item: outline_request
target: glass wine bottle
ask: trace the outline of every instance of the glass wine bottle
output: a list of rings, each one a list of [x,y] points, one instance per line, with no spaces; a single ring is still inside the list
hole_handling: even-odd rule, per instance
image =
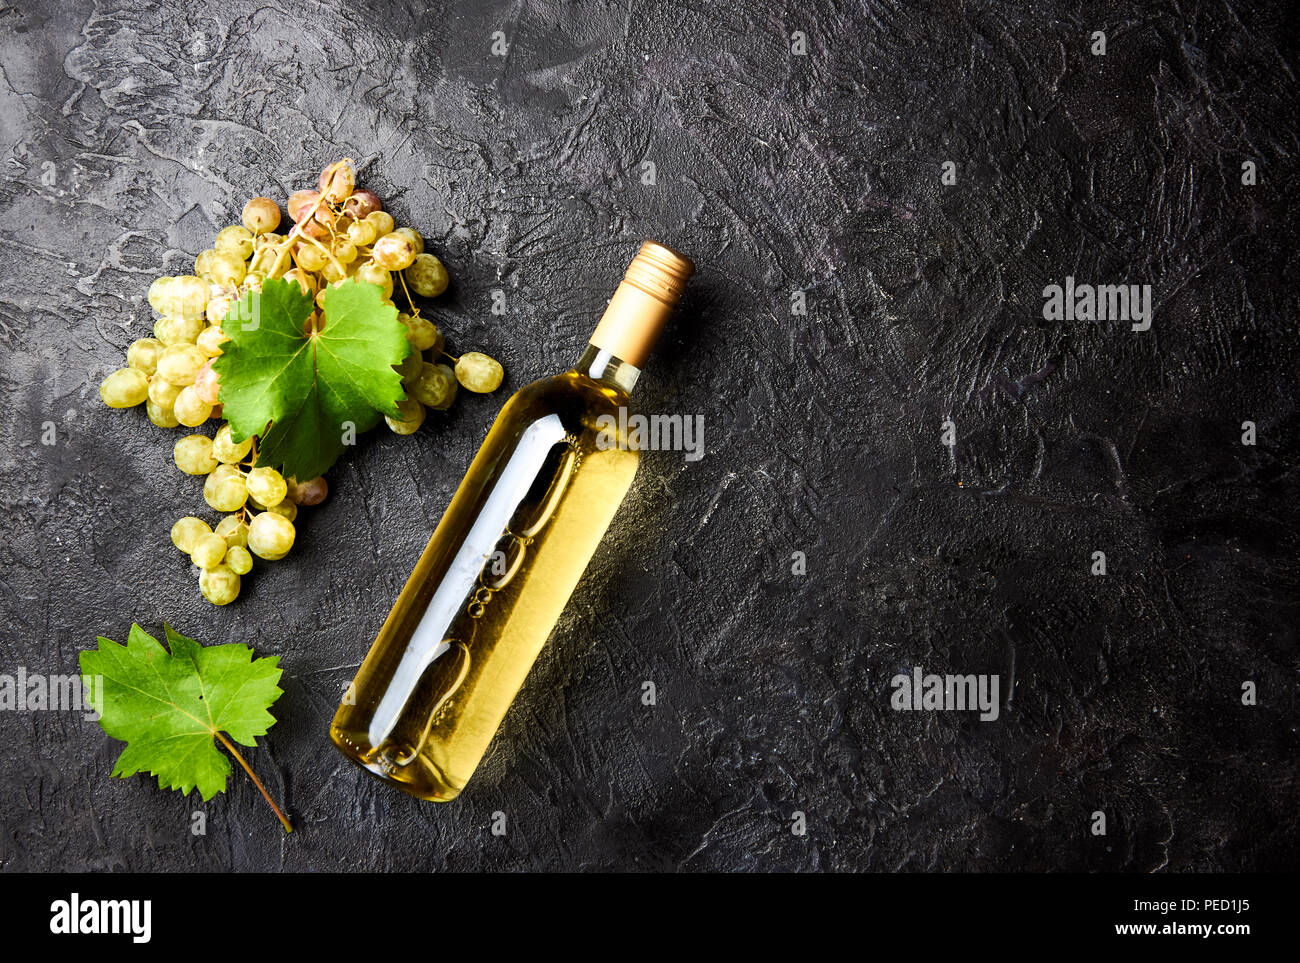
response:
[[[420,798],[447,802],[461,792],[483,756],[631,484],[640,458],[626,432],[626,406],[645,359],[695,268],[686,257],[657,242],[647,241],[633,260],[575,368],[524,387],[506,402],[373,644],[331,725],[331,739],[346,755],[378,777]]]

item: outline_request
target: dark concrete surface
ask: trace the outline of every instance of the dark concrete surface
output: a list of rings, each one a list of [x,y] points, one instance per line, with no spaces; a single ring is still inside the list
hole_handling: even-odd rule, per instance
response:
[[[368,869],[1219,870],[1295,868],[1300,851],[1297,704],[1297,96],[1294,5],[1206,3],[492,3],[410,9],[302,2],[153,5],[39,1],[0,7],[0,495],[0,672],[68,673],[98,633],[123,640],[132,621],[280,655],[286,671],[274,729],[249,758],[300,830],[287,838],[246,777],[209,803],[107,775],[121,746],[72,712],[0,712],[0,870]],[[99,403],[96,385],[150,325],[143,296],[153,276],[182,272],[253,193],[284,196],[346,153],[402,221],[420,228],[454,277],[435,313],[455,349],[481,348],[505,362],[507,392],[572,363],[639,239],[658,236],[694,256],[700,272],[637,392],[639,411],[704,414],[707,456],[649,452],[621,515],[468,791],[449,806],[408,799],[345,763],[325,737],[336,704],[506,394],[466,398],[408,440],[376,432],[332,470],[330,501],[304,516],[293,556],[258,569],[235,606],[210,607],[166,534],[174,518],[203,507],[198,485],[171,466],[171,435]],[[918,666],[939,673],[998,673],[1001,714],[893,711],[889,678]],[[1043,320],[1043,288],[1068,276],[1094,284],[1152,284],[1154,325]],[[1257,423],[1258,445],[1242,446],[1242,421]],[[491,315],[492,289],[503,290],[509,314]],[[1090,54],[1093,30],[1106,31],[1106,56]],[[1108,575],[1090,575],[1093,552],[1106,553]],[[798,30],[808,33],[808,56],[789,52]]]

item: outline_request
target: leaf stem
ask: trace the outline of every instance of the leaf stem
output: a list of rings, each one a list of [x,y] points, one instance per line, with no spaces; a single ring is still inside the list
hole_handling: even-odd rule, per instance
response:
[[[267,802],[271,807],[282,824],[287,833],[292,833],[293,828],[288,819],[272,799],[262,783],[242,756],[228,739],[219,731],[215,731],[215,736],[235,758],[250,777]]]

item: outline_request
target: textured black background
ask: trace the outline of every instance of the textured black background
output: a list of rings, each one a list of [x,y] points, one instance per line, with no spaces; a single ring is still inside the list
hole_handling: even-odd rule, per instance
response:
[[[146,6],[48,1],[0,7],[0,245],[2,672],[75,672],[78,649],[167,621],[206,642],[245,640],[286,667],[278,723],[250,759],[300,828],[287,838],[242,773],[211,803],[107,775],[120,746],[72,713],[0,713],[0,864],[6,869],[1053,869],[1179,870],[1278,869],[1297,865],[1297,370],[1295,5],[1044,3],[492,3],[410,10],[292,1]],[[345,153],[403,222],[419,227],[454,277],[435,313],[454,349],[480,348],[504,360],[507,392],[572,362],[641,237],[658,236],[694,256],[700,272],[637,392],[639,410],[704,414],[707,457],[649,452],[621,515],[469,790],[445,807],[411,800],[346,764],[325,739],[333,709],[506,394],[467,398],[408,440],[377,432],[333,470],[330,501],[304,516],[291,559],[259,568],[235,606],[210,607],[166,535],[173,519],[203,507],[198,484],[171,466],[171,435],[99,403],[96,385],[151,323],[143,296],[152,277],[182,272],[253,193],[285,197]],[[1002,674],[1002,716],[891,711],[888,678],[912,668]],[[1042,321],[1042,288],[1069,275],[1091,283],[1152,283],[1155,326]],[[1240,444],[1242,421],[1258,422],[1259,446]],[[808,32],[809,56],[790,55],[794,30]],[[1091,552],[1106,552],[1109,575],[1089,575]],[[1260,705],[1240,705],[1242,681],[1257,683]],[[944,418],[957,423],[955,450],[939,443]],[[492,288],[504,290],[509,314],[490,314]],[[207,836],[189,834],[194,810],[208,813]],[[494,30],[508,35],[508,57],[490,55]],[[1107,31],[1107,56],[1088,52],[1095,29]],[[1109,834],[1089,834],[1093,811],[1108,814]],[[1240,184],[1245,159],[1258,163],[1259,184]],[[58,425],[57,447],[39,444],[43,422]],[[657,684],[658,706],[640,705],[643,681]],[[940,185],[943,161],[958,164],[958,184]],[[790,313],[797,289],[807,291],[808,316]],[[657,164],[657,185],[640,183],[645,159]],[[791,574],[793,552],[807,553],[807,575]],[[495,811],[507,814],[507,835],[489,833]]]

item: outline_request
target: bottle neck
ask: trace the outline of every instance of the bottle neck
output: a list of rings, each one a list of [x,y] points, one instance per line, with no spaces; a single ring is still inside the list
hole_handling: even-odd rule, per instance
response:
[[[601,384],[614,389],[626,395],[631,393],[636,384],[640,374],[640,369],[614,356],[609,351],[589,343],[575,367],[579,373]]]
[[[630,393],[654,343],[681,295],[694,267],[688,258],[657,242],[645,241],[610,300],[577,367],[580,372],[595,381],[625,393]]]

